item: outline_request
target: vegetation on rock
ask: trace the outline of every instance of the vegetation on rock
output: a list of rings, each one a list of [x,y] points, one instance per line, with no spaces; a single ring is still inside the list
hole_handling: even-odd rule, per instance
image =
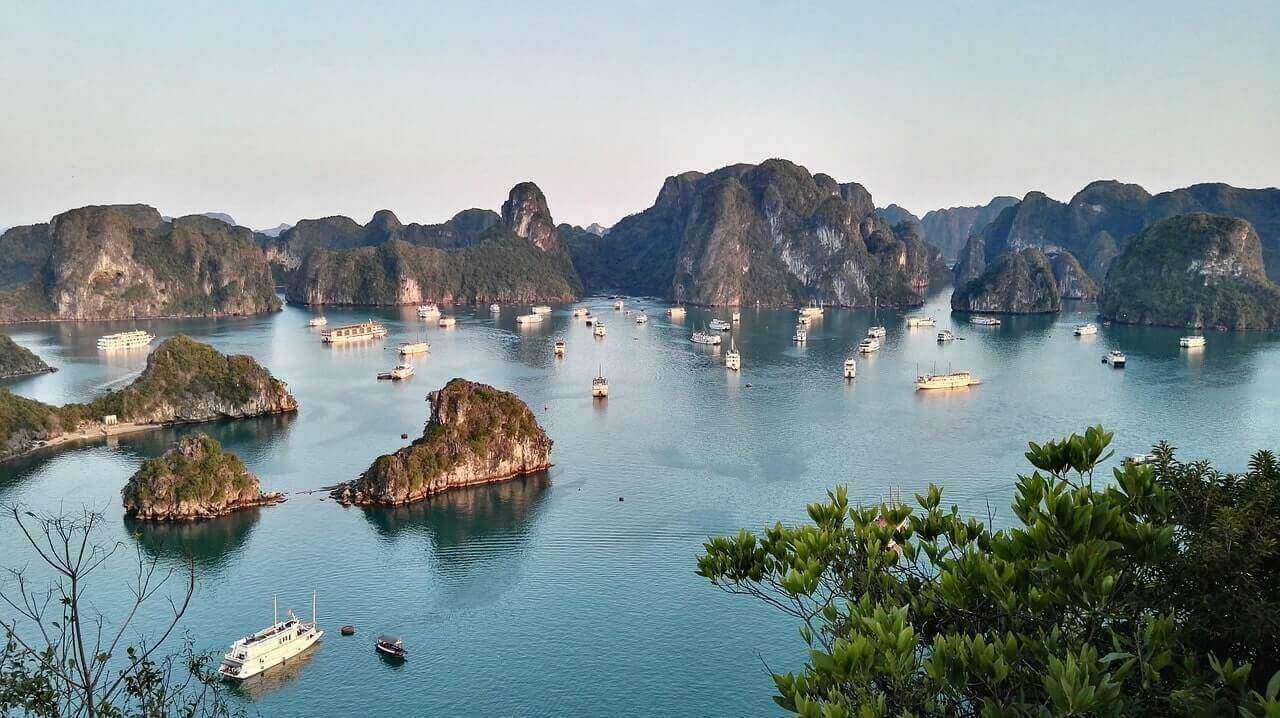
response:
[[[4,379],[56,371],[39,357],[24,347],[17,344],[7,335],[0,334],[0,379]]]
[[[1039,249],[1030,248],[1002,255],[976,278],[957,288],[951,298],[952,309],[958,311],[1024,314],[1058,312],[1061,307],[1061,296],[1050,261]]]
[[[121,491],[126,516],[139,519],[160,521],[202,519],[220,516],[236,510],[278,502],[283,498],[279,493],[263,494],[258,478],[249,472],[239,457],[223,450],[218,442],[205,434],[197,434],[180,440],[162,456],[146,460]]]
[[[1246,475],[1222,474],[1204,462],[1181,463],[1170,446],[1158,445],[1152,465],[1124,464],[1106,483],[1093,475],[1107,457],[1111,435],[1097,427],[1063,440],[1030,445],[1026,457],[1036,470],[1018,477],[1013,505],[1016,525],[1002,530],[943,508],[941,488],[932,486],[908,505],[850,506],[843,486],[829,492],[827,501],[807,507],[811,523],[710,539],[696,571],[726,592],[749,595],[795,618],[809,655],[802,671],[774,674],[777,704],[803,717],[904,716],[1230,715],[1260,718],[1280,714],[1280,622],[1280,463],[1270,451],[1255,454]]]

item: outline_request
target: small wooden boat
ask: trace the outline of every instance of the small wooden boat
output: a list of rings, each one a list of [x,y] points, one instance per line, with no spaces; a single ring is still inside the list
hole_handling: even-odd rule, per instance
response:
[[[402,641],[399,637],[386,634],[382,634],[376,639],[375,646],[376,650],[381,653],[394,659],[403,660],[407,658],[407,651],[404,646]]]

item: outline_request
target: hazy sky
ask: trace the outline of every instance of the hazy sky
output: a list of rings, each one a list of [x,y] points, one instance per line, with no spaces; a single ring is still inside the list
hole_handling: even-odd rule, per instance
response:
[[[0,10],[0,226],[36,222],[82,204],[142,202],[171,215],[223,210],[253,228],[340,213],[365,222],[376,208],[392,208],[403,221],[440,221],[465,207],[497,208],[514,183],[531,178],[543,188],[557,221],[610,223],[650,205],[666,175],[780,156],[868,188],[881,206],[895,201],[916,212],[1039,189],[1063,200],[1093,178],[1121,178],[1159,191],[1204,180],[1258,187],[1280,185],[1280,2],[1022,3],[607,3],[500,2],[418,3],[274,3],[85,3],[7,0]]]

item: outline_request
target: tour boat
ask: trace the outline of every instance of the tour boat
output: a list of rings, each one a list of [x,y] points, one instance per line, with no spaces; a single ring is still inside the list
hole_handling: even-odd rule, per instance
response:
[[[402,356],[406,356],[425,353],[429,352],[430,347],[428,342],[424,341],[419,341],[415,342],[405,342],[400,344],[398,348],[398,353]]]
[[[969,320],[969,323],[973,325],[984,326],[997,326],[1001,324],[1001,322],[998,318],[976,315],[972,315]]]
[[[944,389],[961,388],[981,384],[980,380],[968,371],[957,371],[944,374],[929,374],[919,375],[915,382],[915,389],[920,390]]]
[[[927,317],[919,317],[913,316],[906,319],[906,326],[909,328],[916,328],[930,326],[928,327],[935,326],[936,322],[935,318],[931,316]]]
[[[585,326],[591,327],[596,322],[596,318],[588,314],[585,320]]]
[[[811,317],[801,314],[803,315],[798,316],[797,321],[798,325],[802,325],[806,327],[810,325],[811,321]]]
[[[691,336],[691,341],[698,344],[709,345],[713,345],[717,346],[721,344],[722,340],[720,335],[702,331],[697,331]]]
[[[593,335],[596,337],[606,337],[606,329],[605,324],[601,321],[597,320],[594,325],[593,330]]]
[[[379,373],[376,377],[380,380],[395,380],[397,381],[406,379],[410,377],[414,374],[414,366],[402,363],[395,366],[391,371]]]
[[[804,307],[799,310],[800,315],[807,318],[818,318],[822,317],[824,312],[823,308],[814,301],[811,300],[810,304]]]
[[[888,332],[884,326],[871,326],[868,331],[867,336],[879,339],[884,338]]]
[[[955,338],[954,334],[949,330],[944,330],[939,332],[937,336],[937,341],[940,343],[952,342]]]
[[[635,318],[635,324],[644,324],[648,322],[648,318],[646,313],[642,310]]]
[[[543,305],[539,305],[532,307],[531,311],[535,314],[550,314],[552,310],[551,306]]]
[[[869,354],[881,349],[882,345],[878,337],[869,335],[858,344],[858,350],[860,353]]]
[[[609,390],[608,379],[602,375],[602,369],[592,381],[592,398],[603,398],[608,396]]]
[[[1126,364],[1126,356],[1118,350],[1112,350],[1102,357],[1102,362],[1107,363],[1116,368],[1123,368]]]
[[[417,307],[417,313],[418,317],[428,319],[438,317],[441,313],[438,307],[435,303],[428,303],[428,304]]]
[[[579,307],[572,310],[571,314],[572,318],[581,318],[587,316],[589,313],[585,308]]]
[[[1082,324],[1079,324],[1074,327],[1074,336],[1084,336],[1097,334],[1098,328],[1096,324],[1092,323],[1086,323]]]
[[[1153,454],[1136,454],[1128,457],[1123,460],[1123,463],[1135,466],[1140,466],[1156,462],[1159,458]]]
[[[727,331],[731,330],[731,324],[725,320],[719,319],[712,319],[709,324],[709,328],[719,331]]]
[[[516,317],[517,324],[532,324],[541,323],[543,320],[543,314],[524,314]]]
[[[300,621],[290,609],[284,621],[278,621],[273,603],[273,625],[263,630],[244,637],[234,642],[229,650],[224,656],[218,669],[219,674],[229,680],[244,680],[275,666],[285,663],[320,641],[325,631],[317,628],[314,593],[313,595],[313,613],[311,622]]]
[[[456,318],[451,316],[443,316],[438,319],[437,323],[438,327],[445,328],[455,327],[456,323]]]
[[[856,376],[856,359],[852,356],[845,359],[843,366],[843,377],[846,379],[854,379]]]
[[[1205,346],[1206,340],[1204,336],[1196,335],[1190,335],[1179,338],[1179,346],[1183,348],[1197,348]]]
[[[804,323],[797,323],[793,337],[793,342],[800,344],[807,343],[807,329]]]
[[[741,371],[741,358],[740,354],[736,348],[736,344],[731,342],[731,349],[726,353],[725,360],[725,365],[728,370],[737,371]]]
[[[97,339],[97,347],[101,350],[126,349],[148,346],[155,340],[155,336],[143,330],[135,330],[113,334],[105,335]]]
[[[404,646],[402,641],[399,637],[386,634],[382,634],[376,639],[375,648],[377,651],[394,659],[403,660],[407,658],[407,651]]]
[[[620,299],[615,301],[613,305],[613,309],[619,311],[623,310],[625,305],[624,300]]]
[[[553,347],[553,352],[555,356],[563,357],[566,352],[566,344],[564,340],[555,340]]]
[[[500,313],[502,307],[497,303],[491,303],[489,307],[491,313]]]
[[[319,327],[326,326],[328,322],[326,317],[322,316],[311,318],[308,322],[308,327]]]
[[[731,321],[734,323],[740,323],[741,319],[740,311],[733,311]]]
[[[685,307],[677,305],[678,306],[669,307],[666,311],[667,316],[671,318],[683,318],[686,314]]]
[[[362,323],[341,326],[326,330],[322,334],[322,343],[335,344],[376,339],[386,337],[387,329],[381,323],[370,320]]]

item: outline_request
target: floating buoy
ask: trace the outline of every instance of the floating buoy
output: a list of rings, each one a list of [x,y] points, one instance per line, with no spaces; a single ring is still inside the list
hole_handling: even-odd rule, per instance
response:
[[[624,500],[623,497],[620,496],[618,500],[621,502]]]
[[[341,635],[346,636],[350,636],[355,634],[355,630],[354,626],[350,625],[343,625],[340,630]]]

